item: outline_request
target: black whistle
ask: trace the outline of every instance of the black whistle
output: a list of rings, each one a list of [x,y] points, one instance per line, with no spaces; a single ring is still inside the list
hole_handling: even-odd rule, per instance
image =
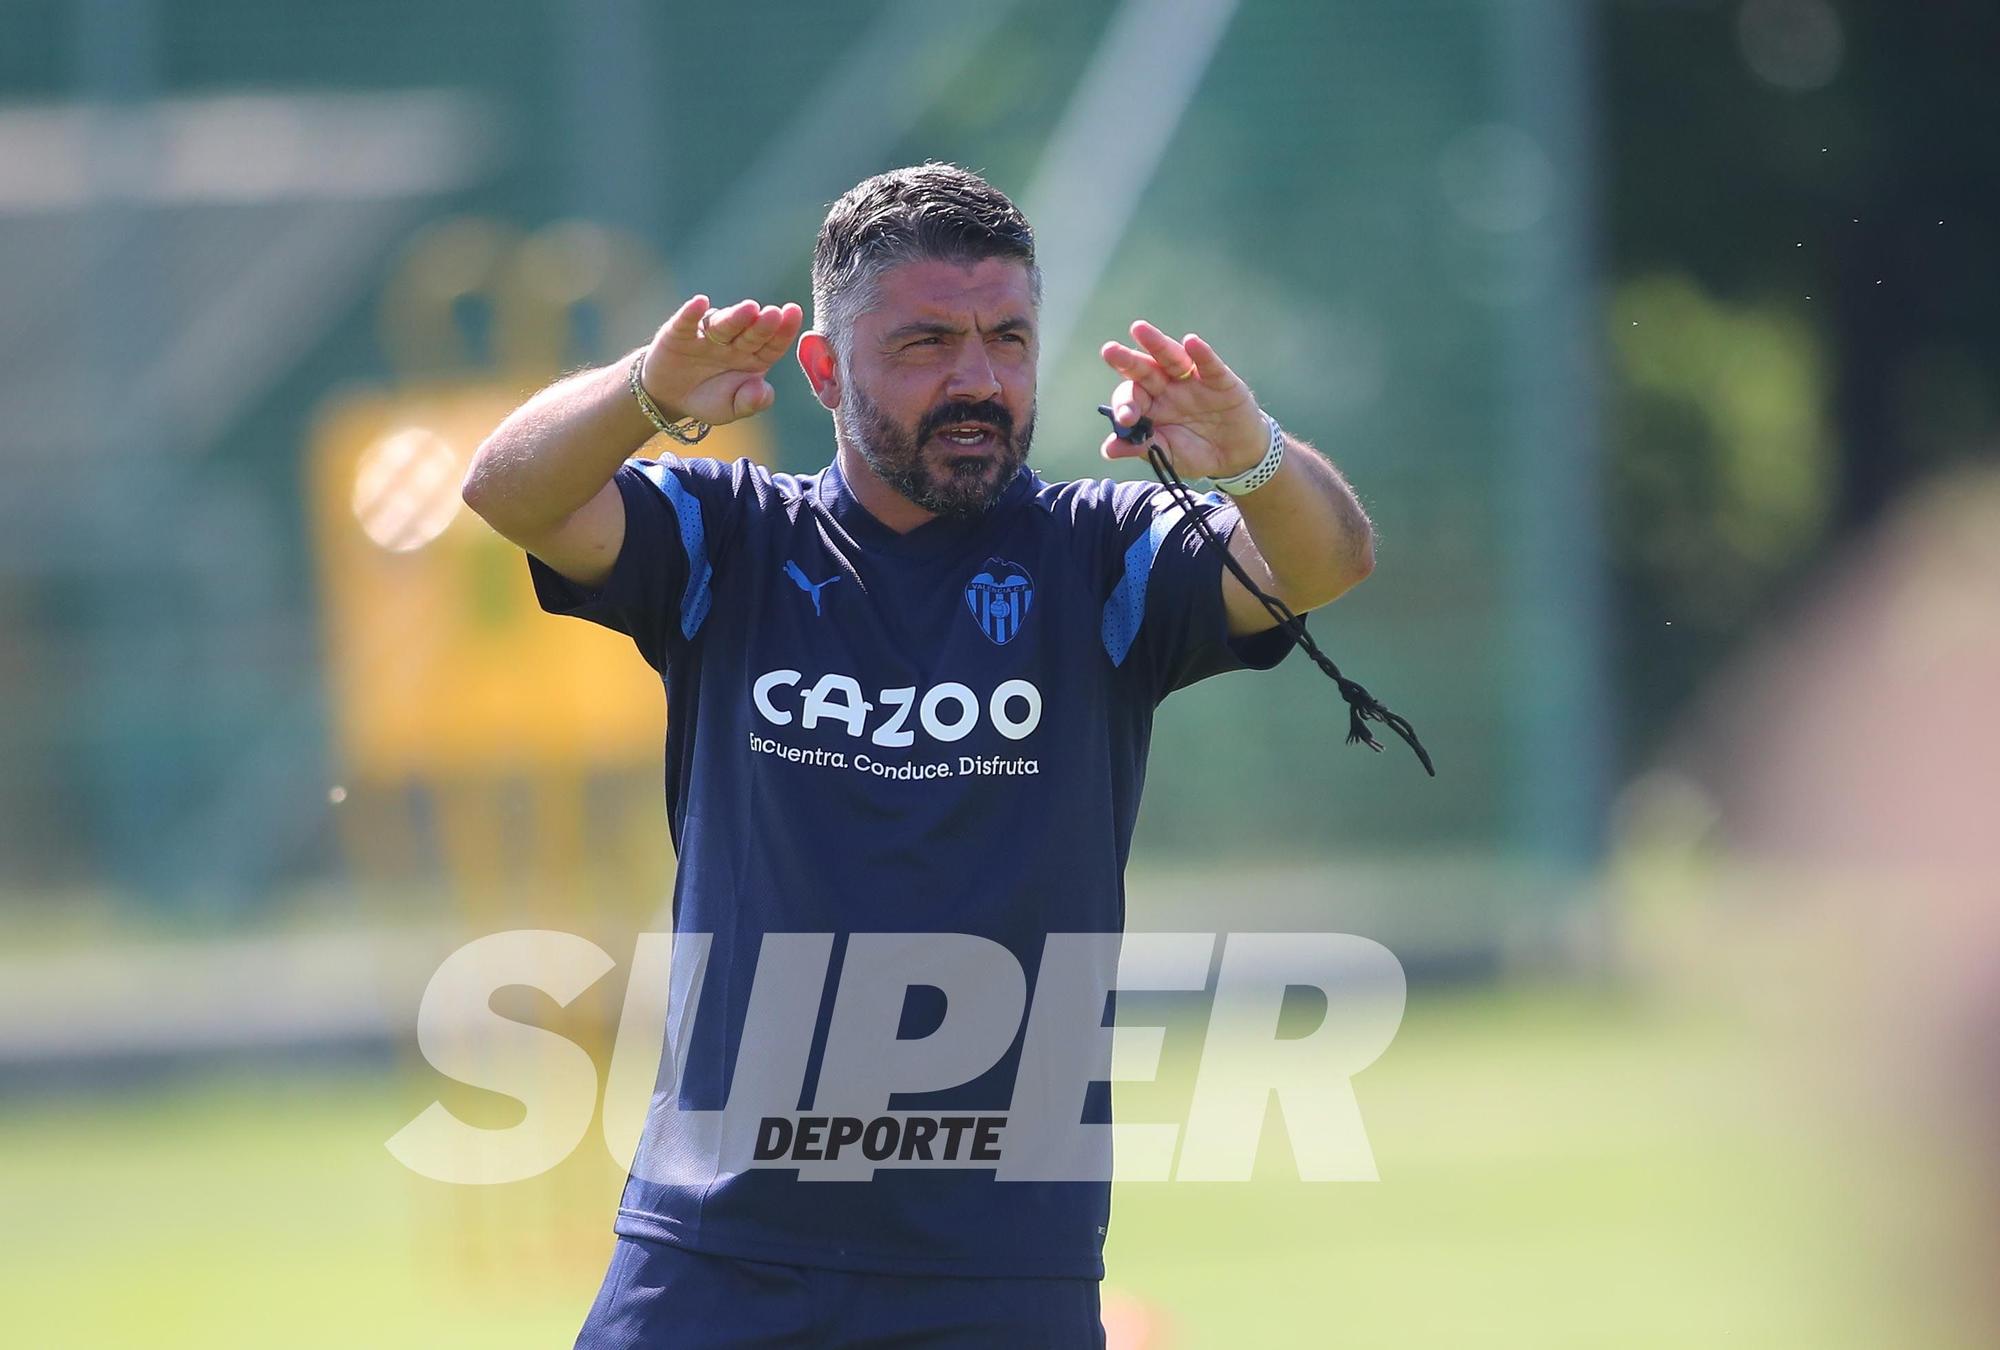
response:
[[[1143,444],[1151,438],[1153,431],[1153,425],[1148,417],[1142,416],[1129,428],[1119,423],[1112,408],[1107,405],[1098,405],[1096,410],[1110,420],[1113,434],[1118,440],[1131,444]]]

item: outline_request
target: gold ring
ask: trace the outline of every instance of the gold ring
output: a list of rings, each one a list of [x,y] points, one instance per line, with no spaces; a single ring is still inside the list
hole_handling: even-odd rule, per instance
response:
[[[1183,381],[1194,378],[1198,371],[1192,367],[1190,369],[1174,377],[1178,381]]]

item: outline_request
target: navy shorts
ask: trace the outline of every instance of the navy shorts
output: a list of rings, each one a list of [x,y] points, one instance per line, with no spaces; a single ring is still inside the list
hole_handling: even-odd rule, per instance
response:
[[[578,1350],[721,1350],[738,1347],[826,1347],[841,1350],[888,1350],[892,1348],[1100,1350],[1104,1343],[1096,1279],[934,1277],[872,1274],[751,1261],[703,1253],[663,1243],[620,1236],[598,1296],[575,1343]]]

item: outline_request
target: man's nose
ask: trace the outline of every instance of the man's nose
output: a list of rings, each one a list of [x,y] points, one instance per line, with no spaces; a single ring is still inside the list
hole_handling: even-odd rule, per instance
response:
[[[997,398],[1003,388],[986,350],[986,345],[976,337],[961,344],[948,383],[947,392],[953,399],[974,402]]]

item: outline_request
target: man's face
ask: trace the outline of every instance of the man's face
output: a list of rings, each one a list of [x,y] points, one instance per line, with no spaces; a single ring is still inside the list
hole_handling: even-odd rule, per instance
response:
[[[1013,260],[989,259],[967,264],[928,260],[894,266],[880,277],[877,304],[856,320],[839,415],[845,437],[888,485],[918,505],[938,515],[973,516],[986,510],[1027,460],[1034,424],[1037,343],[1032,289],[1027,265]]]

